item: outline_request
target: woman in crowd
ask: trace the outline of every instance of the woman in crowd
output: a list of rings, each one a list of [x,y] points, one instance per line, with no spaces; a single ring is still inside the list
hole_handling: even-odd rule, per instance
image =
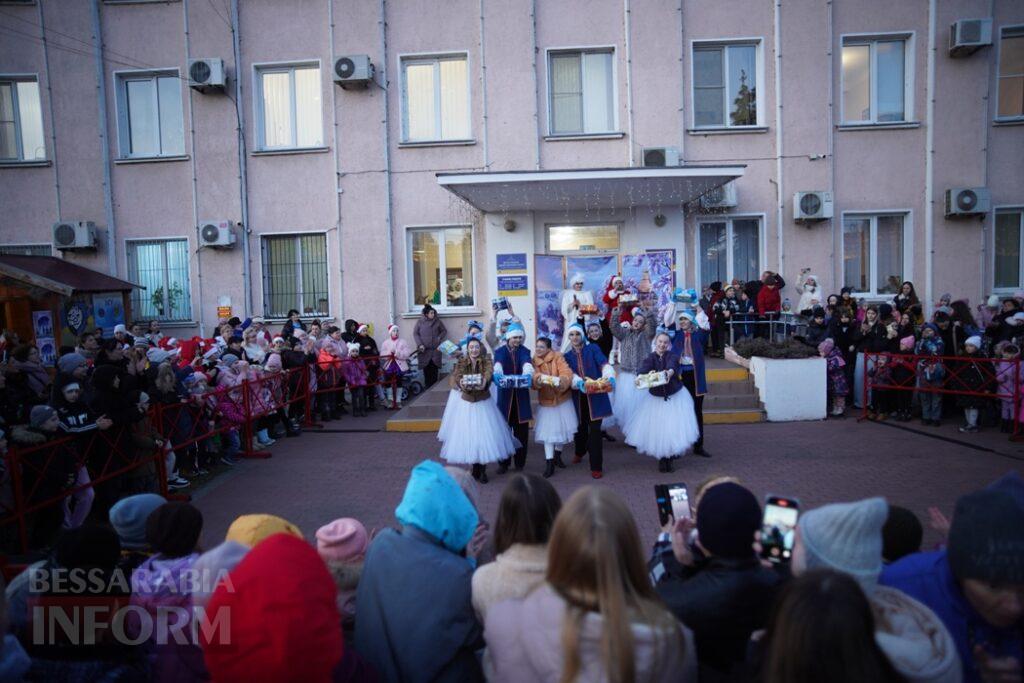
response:
[[[691,633],[677,621],[658,599],[646,573],[637,527],[628,508],[618,496],[606,488],[584,487],[572,496],[557,516],[549,543],[546,582],[521,599],[511,600],[492,606],[486,614],[484,667],[490,680],[502,682],[613,681],[658,681],[684,683],[696,681],[696,657]]]
[[[920,301],[916,293],[913,283],[908,281],[904,281],[901,286],[899,291],[893,299],[892,304],[895,310],[901,313],[909,312],[912,306],[920,306]]]
[[[616,390],[613,396],[613,410],[620,427],[625,430],[644,394],[636,388],[635,381],[638,368],[649,354],[652,342],[657,328],[657,319],[650,307],[650,302],[644,302],[643,307],[633,307],[629,324],[623,324],[621,307],[617,306],[612,310],[611,332],[619,341],[619,363],[617,369]]]
[[[578,420],[571,400],[572,372],[561,353],[552,349],[551,338],[544,336],[538,336],[532,361],[535,372],[532,379],[533,387],[538,393],[538,408],[534,430],[535,442],[543,444],[546,464],[543,477],[550,478],[555,472],[555,468],[565,468],[561,455],[562,446],[572,441],[578,427]]]
[[[39,350],[34,346],[24,344],[15,348],[8,364],[9,368],[15,371],[12,377],[8,377],[9,384],[24,387],[24,395],[28,403],[33,405],[46,402],[50,397],[50,390],[51,378],[45,367],[42,365]]]
[[[447,337],[447,330],[437,315],[437,311],[429,304],[425,304],[422,310],[421,316],[414,328],[414,338],[425,378],[426,390],[437,382],[439,370],[442,364],[441,354],[438,348]]]
[[[821,306],[824,300],[819,278],[806,270],[800,282],[796,287],[800,294],[796,310],[800,315],[807,315],[816,307]]]
[[[251,363],[258,365],[262,365],[267,353],[266,344],[261,342],[258,334],[255,328],[249,327],[243,333],[243,342],[242,349]]]
[[[286,339],[294,335],[295,330],[299,330],[306,331],[306,325],[301,321],[299,311],[296,309],[292,309],[288,311],[288,319],[283,326],[281,332],[280,336]]]
[[[450,395],[437,437],[443,443],[440,455],[448,463],[472,465],[473,477],[482,483],[487,483],[486,465],[511,457],[518,445],[494,402],[490,400],[489,386],[493,375],[492,359],[483,352],[483,341],[473,338],[467,345],[465,355],[457,362],[450,379],[452,389],[459,392],[457,400],[454,394]]]
[[[881,352],[889,350],[889,345],[887,331],[885,325],[880,319],[878,307],[873,305],[866,308],[864,318],[859,331],[858,354],[855,368],[854,387],[862,387],[864,374],[874,368],[869,368],[864,354]],[[854,403],[857,407],[861,407],[862,397],[862,392],[854,391]],[[872,398],[868,396],[869,404]]]

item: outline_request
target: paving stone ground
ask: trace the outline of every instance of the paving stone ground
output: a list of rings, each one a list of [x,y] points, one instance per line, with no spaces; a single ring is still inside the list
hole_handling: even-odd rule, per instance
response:
[[[852,418],[838,421],[708,426],[705,443],[713,458],[683,457],[674,474],[659,474],[656,462],[623,445],[621,440],[605,447],[605,478],[595,483],[585,462],[559,471],[552,481],[564,499],[581,486],[594,484],[611,488],[627,500],[636,517],[645,543],[653,540],[658,531],[653,484],[685,481],[692,489],[711,476],[726,474],[737,476],[760,497],[770,493],[798,497],[806,509],[826,503],[879,495],[915,511],[925,521],[927,508],[933,504],[950,513],[957,496],[980,487],[1013,469],[1024,474],[1024,444],[1012,443],[995,430],[964,436],[951,425],[939,428],[858,422]],[[395,525],[393,511],[400,500],[410,469],[423,458],[437,459],[440,447],[435,434],[384,433],[385,410],[364,419],[348,417],[327,424],[324,432],[309,431],[299,438],[284,439],[271,448],[272,459],[244,461],[232,470],[212,479],[193,495],[204,516],[203,547],[219,544],[232,520],[240,514],[259,512],[275,513],[297,524],[311,540],[317,527],[337,517],[350,516],[362,520],[368,528]],[[493,522],[505,478],[490,466],[490,483],[481,487],[480,505],[483,516]],[[539,474],[544,470],[542,447],[532,443],[526,469]],[[926,525],[926,545],[938,540]]]

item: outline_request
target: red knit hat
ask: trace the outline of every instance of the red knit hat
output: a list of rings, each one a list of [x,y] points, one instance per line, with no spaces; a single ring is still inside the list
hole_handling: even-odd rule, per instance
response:
[[[310,544],[289,534],[276,534],[252,549],[215,591],[206,608],[210,624],[215,623],[221,609],[228,609],[230,628],[226,638],[215,628],[209,636],[202,634],[205,663],[213,681],[330,681],[343,652],[343,638],[335,584],[324,563]]]

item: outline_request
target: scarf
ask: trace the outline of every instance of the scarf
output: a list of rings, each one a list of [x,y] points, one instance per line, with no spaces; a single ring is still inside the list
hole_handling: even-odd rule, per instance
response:
[[[683,358],[689,358],[694,363],[694,358],[692,342],[692,333],[688,331],[684,331]]]
[[[50,376],[41,364],[27,361],[24,362],[12,359],[9,364],[24,374],[29,387],[37,396],[42,396],[50,382]]]

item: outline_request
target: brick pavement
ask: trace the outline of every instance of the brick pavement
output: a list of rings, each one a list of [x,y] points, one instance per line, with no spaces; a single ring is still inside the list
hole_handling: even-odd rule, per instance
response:
[[[619,443],[605,445],[605,478],[594,483],[585,462],[559,471],[552,481],[564,499],[579,487],[593,483],[611,488],[624,497],[636,515],[645,544],[658,533],[652,486],[658,482],[685,481],[692,489],[711,475],[728,474],[737,476],[761,498],[768,492],[799,497],[806,509],[830,502],[880,495],[914,510],[925,521],[927,506],[937,505],[949,513],[957,496],[984,485],[1012,469],[1024,474],[1024,444],[1011,443],[993,430],[964,439],[952,425],[938,429],[909,426],[917,432],[849,419],[842,421],[708,426],[706,437],[711,459],[686,456],[672,475],[658,474],[656,462]],[[384,433],[385,410],[364,419],[345,418],[327,425],[330,429],[363,429],[372,431],[310,434],[274,445],[272,459],[247,461],[206,484],[193,495],[205,518],[202,546],[209,548],[221,541],[229,524],[239,513],[275,512],[297,524],[310,539],[318,526],[339,516],[353,516],[371,528],[394,524],[393,512],[401,497],[410,468],[423,458],[436,458],[441,447],[434,434]],[[484,517],[493,522],[504,479],[490,466],[490,484],[481,487],[480,506]],[[532,443],[526,470],[539,473],[543,470],[542,448]],[[936,541],[935,535],[926,528],[926,544]],[[932,434],[960,442],[931,438],[922,434]]]

